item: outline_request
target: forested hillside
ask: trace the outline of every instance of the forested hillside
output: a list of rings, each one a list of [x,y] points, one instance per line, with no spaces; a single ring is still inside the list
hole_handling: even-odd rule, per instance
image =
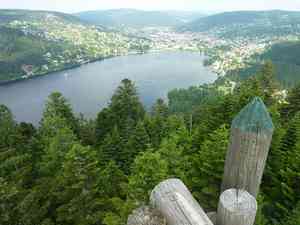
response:
[[[283,42],[272,45],[271,47],[262,54],[253,56],[252,62],[243,69],[239,70],[230,71],[228,74],[229,77],[245,79],[252,75],[256,73],[261,69],[263,62],[270,61],[274,64],[276,77],[280,82],[284,88],[289,88],[295,86],[300,80],[300,41],[292,41],[290,42]]]
[[[285,36],[290,34],[299,33],[300,29],[299,27],[300,21],[300,12],[273,10],[275,11],[245,11],[227,12],[214,15],[202,18],[194,21],[180,28],[180,30],[184,31],[201,32],[213,32],[222,37],[228,38],[237,36],[248,37],[266,37],[271,35],[274,36]]]
[[[71,15],[63,13],[50,11],[42,11],[22,10],[7,10],[1,9],[0,12],[0,23],[1,25],[5,25],[13,21],[20,20],[32,21],[33,22],[39,20],[44,20],[47,15],[51,17],[51,15],[59,18],[67,22],[74,23],[83,24],[83,22],[79,19]]]
[[[133,51],[143,51],[149,48],[150,41],[149,40],[125,36],[119,33],[111,32],[100,26],[92,26],[82,21],[77,17],[71,15],[54,12],[21,10],[0,10],[0,82],[7,81],[39,75],[80,65],[87,62],[113,56],[120,55]]]
[[[260,96],[268,107],[276,127],[259,197],[259,208],[256,224],[261,225],[299,225],[300,193],[299,186],[300,172],[300,86],[290,90],[285,103],[280,103],[273,94],[278,90],[272,67],[268,63],[258,75],[241,83],[232,93],[225,94],[216,90],[214,86],[195,87],[187,90],[176,90],[169,94],[169,105],[158,99],[150,112],[146,112],[138,97],[138,88],[128,79],[123,80],[106,108],[102,109],[95,120],[89,120],[74,115],[71,105],[60,93],[54,93],[49,96],[39,128],[27,123],[18,123],[14,120],[13,113],[5,105],[0,106],[0,225],[35,225],[123,225],[129,213],[138,206],[148,202],[149,193],[157,183],[167,178],[176,177],[182,179],[197,199],[206,210],[216,210],[224,164],[225,155],[228,145],[230,124],[233,118],[255,96]]]

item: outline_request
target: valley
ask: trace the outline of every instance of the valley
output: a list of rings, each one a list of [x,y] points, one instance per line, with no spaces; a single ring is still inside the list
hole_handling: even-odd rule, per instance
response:
[[[300,17],[297,12],[274,11],[263,12],[234,12],[205,16],[199,13],[161,12],[148,12],[122,9],[122,10],[83,12],[78,14],[71,15],[53,12],[37,11],[22,11],[0,10],[0,17],[4,18],[1,23],[0,36],[0,47],[3,46],[3,50],[0,55],[0,82],[23,79],[75,67],[90,62],[116,56],[152,52],[179,51],[188,51],[199,52],[209,57],[203,63],[220,76],[232,79],[232,74],[243,77],[242,72],[254,66],[258,67],[263,62],[259,56],[264,54],[276,44],[290,42],[295,43],[299,42],[300,24]],[[23,48],[24,45],[31,46],[30,48]],[[139,20],[139,25],[135,22]]]
[[[300,10],[300,5],[288,0],[282,5],[272,0],[273,4],[230,0],[218,1],[218,7],[211,1],[182,1],[138,1],[112,0],[108,1],[88,0],[62,1],[44,0],[30,0],[16,3],[12,0],[2,0],[0,8],[6,5],[12,9],[0,9],[0,225],[176,225],[191,224],[232,225],[300,225],[300,11],[271,10],[275,6],[287,10]],[[118,9],[120,5],[137,9],[124,8]],[[191,9],[201,11],[180,11]],[[42,11],[33,9],[55,10]],[[217,11],[220,5],[222,12]]]

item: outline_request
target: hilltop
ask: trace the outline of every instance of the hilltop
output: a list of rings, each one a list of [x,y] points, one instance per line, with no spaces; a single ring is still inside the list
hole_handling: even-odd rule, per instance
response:
[[[93,26],[72,15],[57,12],[43,11],[19,10],[0,10],[0,82],[7,81],[39,75],[72,67],[91,61],[113,56],[125,54],[131,51],[141,51],[149,45],[148,41],[144,39],[129,37],[117,32],[113,32],[108,30],[102,26]]]
[[[300,12],[288,11],[272,10],[274,11],[243,11],[227,12],[201,18],[183,26],[178,29],[182,31],[203,32],[213,32],[220,36],[224,37],[243,36],[255,36],[278,35],[286,35],[300,31]]]
[[[0,8],[0,25],[6,25],[13,21],[20,20],[31,21],[33,22],[39,20],[44,20],[55,17],[65,22],[83,24],[84,22],[80,20],[80,19],[69,14],[61,13],[62,12],[49,11],[45,11],[25,10],[17,10],[5,9],[1,10]]]
[[[158,26],[179,26],[204,16],[201,12],[177,11],[147,11],[132,9],[114,9],[112,10],[105,10],[89,11],[81,12],[74,14],[84,21],[95,24],[100,25],[111,27],[133,27],[137,28],[141,27]]]

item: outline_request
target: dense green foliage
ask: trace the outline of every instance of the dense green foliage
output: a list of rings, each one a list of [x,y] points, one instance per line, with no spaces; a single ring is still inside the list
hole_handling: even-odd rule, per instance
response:
[[[280,103],[272,96],[277,87],[273,80],[274,72],[271,64],[266,64],[261,72],[256,76],[243,82],[231,93],[224,94],[212,86],[173,91],[169,95],[169,106],[159,99],[150,112],[146,112],[138,97],[137,89],[130,80],[123,80],[106,108],[100,111],[96,119],[88,121],[81,117],[75,116],[67,100],[60,93],[54,93],[49,96],[40,125],[37,129],[30,124],[15,122],[12,114],[6,106],[0,106],[0,224],[6,225],[31,224],[52,225],[123,225],[132,209],[148,202],[150,191],[163,179],[176,177],[182,179],[197,199],[206,210],[216,210],[223,171],[225,156],[229,140],[230,124],[235,115],[255,96],[259,96],[266,102],[276,127],[260,193],[257,225],[299,224],[300,183],[300,131],[299,86],[290,92],[285,104]]]
[[[262,62],[270,60],[274,65],[276,78],[279,80],[283,87],[288,88],[294,87],[300,80],[300,41],[291,41],[289,42],[284,42],[273,45],[262,54],[253,56],[253,62],[249,64],[246,68],[241,69],[237,71],[230,71],[227,76],[232,78],[233,80],[242,79],[246,79],[256,73],[260,70],[262,66]]]
[[[191,87],[188,89],[176,89],[169,92],[168,94],[170,109],[171,112],[187,112],[192,110],[190,106],[193,105],[200,105],[212,99],[214,99],[213,100],[217,98],[219,93],[215,88],[208,85],[203,85],[199,87]]]

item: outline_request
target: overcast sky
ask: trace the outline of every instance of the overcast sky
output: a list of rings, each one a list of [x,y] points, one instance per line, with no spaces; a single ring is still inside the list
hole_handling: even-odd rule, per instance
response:
[[[206,11],[222,11],[245,10],[264,10],[271,9],[294,10],[300,10],[300,0],[0,0],[0,8],[11,8],[15,9],[19,8],[26,9],[33,9],[52,10],[66,12],[75,12],[89,10],[120,8],[133,8],[147,10],[183,10]]]

